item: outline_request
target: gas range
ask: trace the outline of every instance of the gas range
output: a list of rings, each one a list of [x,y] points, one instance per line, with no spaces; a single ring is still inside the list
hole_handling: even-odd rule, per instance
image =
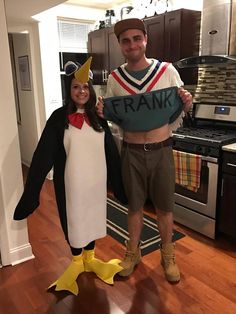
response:
[[[221,146],[235,142],[236,142],[236,106],[213,104],[197,104],[194,108],[192,122],[192,126],[178,128],[176,131],[173,131],[173,148],[179,150],[211,157],[219,157],[221,153]]]
[[[195,192],[178,183],[176,184],[175,193],[175,197],[174,216],[176,221],[213,239],[215,238],[217,227],[217,211],[219,210],[222,184],[222,167],[223,155],[222,146],[229,143],[236,142],[236,105],[224,105],[209,103],[194,104],[192,116],[189,123],[173,132],[173,148],[179,151],[192,153],[197,156],[191,156],[193,161],[195,157],[200,162],[196,163],[200,168],[200,184]],[[191,166],[188,162],[187,169],[183,168],[183,174],[188,173],[188,177],[192,177],[191,172]],[[185,157],[183,161],[188,160]]]

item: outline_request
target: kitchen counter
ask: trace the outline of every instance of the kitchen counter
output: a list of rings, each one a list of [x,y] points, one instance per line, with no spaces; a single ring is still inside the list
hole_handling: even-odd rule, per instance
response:
[[[223,152],[224,151],[228,151],[231,152],[236,153],[236,143],[231,143],[233,144],[229,144],[222,147]]]

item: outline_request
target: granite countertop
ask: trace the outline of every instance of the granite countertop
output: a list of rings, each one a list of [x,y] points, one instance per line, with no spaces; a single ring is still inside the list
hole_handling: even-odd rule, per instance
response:
[[[233,144],[229,144],[221,147],[223,148],[222,149],[223,151],[227,151],[231,152],[236,153],[236,143],[231,143]]]

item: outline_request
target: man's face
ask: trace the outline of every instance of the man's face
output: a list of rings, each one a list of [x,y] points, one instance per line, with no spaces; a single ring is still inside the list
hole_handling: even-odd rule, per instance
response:
[[[119,38],[119,42],[121,49],[122,52],[127,61],[136,62],[140,60],[145,54],[147,42],[147,37],[148,36],[144,35],[143,31],[136,29],[130,29],[120,34]]]

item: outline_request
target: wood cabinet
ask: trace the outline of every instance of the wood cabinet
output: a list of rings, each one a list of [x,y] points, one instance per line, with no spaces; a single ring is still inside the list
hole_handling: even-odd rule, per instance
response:
[[[184,9],[181,9],[169,12],[144,19],[147,29],[148,41],[146,53],[147,57],[150,57],[158,59],[162,61],[174,62],[186,57],[198,55],[199,51],[200,23],[202,12]],[[94,74],[94,84],[105,84],[109,73],[118,66],[125,62],[125,60],[120,50],[120,48],[112,27],[90,32],[88,36],[88,53],[94,56],[92,67]],[[181,69],[180,75],[186,85],[196,83],[197,77],[197,69]]]
[[[148,38],[148,41],[146,49],[146,53],[147,57],[150,57],[155,58],[159,60],[165,60],[165,16],[166,15],[162,14],[154,17],[148,18],[144,20],[146,26]]]
[[[236,238],[236,199],[235,194],[236,188],[235,190],[236,184],[236,153],[224,152],[223,155],[222,182],[220,211],[218,217],[218,225],[219,231],[232,237]]]
[[[122,53],[116,36],[114,32],[114,27],[112,27],[108,29],[107,34],[107,45],[108,65],[108,71],[110,72],[118,67],[125,62],[125,59]]]
[[[93,56],[93,59],[91,68],[93,72],[94,76],[94,84],[106,84],[108,77],[109,73],[116,68],[125,62],[125,60],[120,50],[119,44],[114,32],[114,27],[110,27],[94,31],[89,33],[88,38],[88,53]]]
[[[88,38],[88,53],[93,57],[91,67],[92,72],[93,70],[94,80],[94,84],[105,84],[105,78],[106,74],[105,70],[108,69],[108,62],[106,52],[107,48],[105,47],[107,46],[106,29],[100,29],[89,33]]]
[[[172,11],[159,15],[148,18],[144,20],[147,28],[148,40],[147,49],[146,53],[147,57],[152,57],[162,61],[172,62],[173,63],[181,59],[199,54],[200,23],[201,21],[201,12],[192,10],[182,9],[178,10]],[[193,68],[191,69],[183,69],[179,70],[181,77],[185,84],[197,84],[198,70]]]

